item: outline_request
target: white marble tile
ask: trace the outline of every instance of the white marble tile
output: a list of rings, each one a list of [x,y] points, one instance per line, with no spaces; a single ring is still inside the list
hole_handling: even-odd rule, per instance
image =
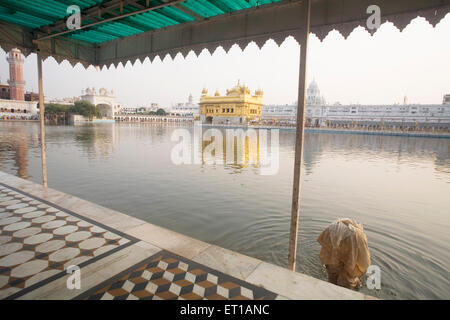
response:
[[[14,211],[15,214],[23,214],[35,211],[37,210],[37,208],[32,206],[26,206],[28,207],[21,208]]]
[[[79,243],[79,248],[85,250],[89,250],[96,249],[104,245],[106,241],[104,238],[96,237],[91,237],[93,238],[86,239]]]
[[[78,228],[77,226],[69,225],[67,226],[63,226],[58,228],[52,231],[56,235],[67,235],[76,231]]]
[[[49,240],[53,238],[53,234],[51,233],[38,233],[38,234],[25,238],[24,241],[25,244],[34,245],[49,241]]]
[[[0,256],[3,256],[8,255],[15,252],[19,250],[23,247],[23,244],[15,242],[13,242],[11,243],[1,244],[0,247]]]
[[[18,298],[19,299],[52,299],[60,300],[71,299],[77,296],[83,292],[108,279],[120,272],[157,253],[160,249],[149,244],[134,244],[118,251],[82,268],[81,269],[81,290],[69,290],[66,285],[69,274],[49,283]],[[83,261],[76,261],[77,258],[66,264],[65,267],[72,265],[78,265]]]
[[[8,255],[1,258],[0,261],[0,267],[9,267],[24,263],[28,261],[34,257],[35,253],[32,251],[20,251]]]
[[[222,272],[243,280],[263,261],[247,256],[213,245],[212,245],[198,255],[192,258],[192,260]]]
[[[20,217],[14,216],[13,217],[9,217],[0,219],[0,226],[4,226],[12,224],[20,221],[21,219]]]
[[[13,233],[13,236],[19,238],[24,238],[32,236],[42,231],[42,229],[37,227],[30,227],[28,228],[22,229],[17,231]]]
[[[40,260],[39,259],[35,260],[32,260],[22,264],[16,267],[11,270],[11,276],[13,277],[22,278],[37,274],[38,273],[42,271],[46,268],[48,267],[48,261],[44,260]]]
[[[74,258],[81,253],[79,248],[67,247],[68,248],[63,248],[56,251],[49,255],[49,260],[52,261],[57,262],[61,262],[69,260]]]
[[[66,237],[66,241],[73,242],[77,242],[82,241],[88,238],[92,235],[90,232],[86,231],[79,231],[72,233],[67,236]]]
[[[23,208],[28,206],[28,204],[26,203],[20,202],[15,204],[14,204],[6,207],[6,211],[7,210],[13,211],[14,210]]]
[[[51,240],[38,245],[35,249],[35,251],[39,253],[47,253],[55,251],[65,246],[66,244],[64,240]]]
[[[23,229],[28,227],[32,224],[30,222],[26,222],[22,221],[16,223],[10,224],[4,227],[3,230],[8,231],[14,231]]]
[[[163,228],[146,223],[127,231],[127,233],[137,238],[164,249],[183,256],[190,259],[198,254],[210,246],[209,244]]]

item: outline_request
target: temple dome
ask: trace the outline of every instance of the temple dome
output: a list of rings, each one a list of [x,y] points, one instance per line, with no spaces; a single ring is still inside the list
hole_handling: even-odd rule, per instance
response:
[[[314,78],[313,80],[308,87],[307,91],[306,104],[309,105],[323,105],[325,104],[325,100],[323,96],[321,95],[319,87]]]

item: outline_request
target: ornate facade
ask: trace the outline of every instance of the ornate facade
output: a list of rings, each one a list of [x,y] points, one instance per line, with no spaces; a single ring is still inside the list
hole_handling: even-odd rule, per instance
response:
[[[377,128],[415,128],[419,129],[424,128],[430,128],[450,130],[450,95],[444,95],[443,104],[411,104],[405,99],[403,104],[379,105],[342,105],[338,103],[333,105],[326,104],[315,81],[313,81],[308,88],[307,92],[305,116],[306,125],[316,127],[346,127],[350,128],[354,127]],[[270,122],[283,123],[291,125],[295,124],[297,111],[297,102],[291,105],[279,106],[264,106],[262,117],[266,122]]]
[[[226,91],[226,95],[222,96],[217,90],[213,96],[209,96],[207,89],[203,89],[200,101],[200,119],[202,123],[211,124],[247,124],[254,121],[260,121],[262,109],[262,103],[263,91],[259,89],[252,95],[249,89],[238,81],[237,85],[231,89]]]
[[[94,87],[89,89],[89,87],[84,90],[82,90],[82,94],[79,99],[83,100],[88,101],[98,107],[99,107],[102,117],[111,119],[117,114],[121,112],[121,107],[119,103],[117,103],[112,89],[109,93],[105,88],[101,88],[98,93]]]
[[[193,100],[192,94],[190,94],[188,100],[188,102],[184,103],[179,103],[175,105],[171,108],[170,114],[172,115],[190,117],[197,117],[199,114],[199,105],[195,104]]]

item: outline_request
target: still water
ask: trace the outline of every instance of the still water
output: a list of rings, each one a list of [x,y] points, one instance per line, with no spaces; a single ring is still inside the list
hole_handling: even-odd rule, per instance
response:
[[[182,127],[148,124],[99,124],[80,126],[48,126],[46,132],[47,146],[48,182],[50,187],[196,238],[282,266],[287,266],[287,258],[295,135],[294,131],[279,131],[279,171],[274,175],[260,175],[256,165],[191,164],[175,165],[171,159],[171,152],[177,143],[171,141],[171,132]],[[314,133],[308,133],[305,140],[298,260],[298,271],[326,280],[326,272],[320,265],[318,255],[320,247],[316,240],[321,231],[336,218],[347,217],[355,219],[363,224],[367,235],[373,264],[380,266],[382,287],[379,291],[362,288],[363,292],[387,299],[450,299],[449,267],[450,259],[450,139],[442,139]],[[0,122],[0,170],[40,183],[41,179],[39,135],[39,123]],[[193,132],[193,127],[186,126],[187,131]]]

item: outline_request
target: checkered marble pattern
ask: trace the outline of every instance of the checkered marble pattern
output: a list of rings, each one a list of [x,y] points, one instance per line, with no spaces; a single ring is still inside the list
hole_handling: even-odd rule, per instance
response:
[[[94,300],[100,299],[111,300],[129,299],[134,300],[146,299],[153,300],[204,300],[255,300],[276,299],[276,294],[197,263],[163,250],[91,289],[75,298]]]
[[[71,265],[77,265],[81,267],[130,244],[132,240],[122,234],[56,206],[0,184],[0,299],[7,298],[15,298],[66,274],[67,267]]]

